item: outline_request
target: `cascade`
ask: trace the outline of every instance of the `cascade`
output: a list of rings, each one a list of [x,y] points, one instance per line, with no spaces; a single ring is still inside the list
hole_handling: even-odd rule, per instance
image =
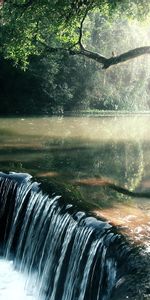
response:
[[[140,259],[134,249],[121,234],[117,233],[117,229],[104,220],[98,219],[89,213],[86,213],[71,203],[66,204],[60,195],[49,195],[42,192],[39,183],[33,182],[31,176],[27,174],[20,174],[12,173],[8,174],[0,173],[0,226],[1,230],[0,239],[0,255],[9,261],[13,260],[14,267],[21,272],[27,274],[28,280],[28,284],[33,283],[36,287],[36,300],[93,300],[126,299],[135,299],[133,291],[124,290],[131,275],[138,273]],[[121,292],[123,295],[121,299]]]

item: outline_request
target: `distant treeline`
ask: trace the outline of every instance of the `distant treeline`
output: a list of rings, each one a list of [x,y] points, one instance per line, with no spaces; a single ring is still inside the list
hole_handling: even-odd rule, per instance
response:
[[[0,115],[9,114],[25,114],[29,115],[38,114],[47,114],[62,113],[65,111],[69,111],[87,108],[90,106],[86,98],[88,74],[85,66],[81,64],[80,72],[78,72],[79,68],[75,60],[68,57],[59,58],[55,57],[51,57],[50,61],[40,58],[33,57],[30,62],[30,66],[28,70],[24,71],[14,66],[11,61],[5,60],[1,60],[0,77]],[[86,70],[86,76],[82,75]]]

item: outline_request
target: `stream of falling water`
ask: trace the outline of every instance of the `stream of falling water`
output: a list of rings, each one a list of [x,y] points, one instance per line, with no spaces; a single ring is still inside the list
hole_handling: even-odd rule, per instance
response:
[[[115,227],[103,220],[97,219],[89,213],[84,212],[72,204],[66,204],[60,196],[43,194],[38,183],[31,180],[31,176],[27,174],[18,174],[14,173],[6,174],[0,173],[0,249],[2,257],[0,257],[0,300],[113,300],[123,300],[127,298],[134,300],[141,300],[140,296],[141,285],[145,295],[149,294],[149,277],[148,279],[149,267],[147,257],[137,252],[120,233],[118,233]],[[134,280],[130,281],[133,276],[134,273]],[[135,295],[140,295],[136,299]]]

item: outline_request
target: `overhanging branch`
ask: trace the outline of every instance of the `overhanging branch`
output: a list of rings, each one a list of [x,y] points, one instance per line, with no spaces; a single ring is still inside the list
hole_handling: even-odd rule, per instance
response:
[[[87,50],[82,46],[79,50],[67,48],[54,48],[49,46],[44,43],[40,42],[43,46],[45,51],[51,53],[66,52],[67,52],[71,55],[75,55],[84,56],[88,58],[93,60],[102,65],[102,69],[107,69],[112,66],[115,65],[128,61],[135,58],[146,54],[150,54],[150,46],[140,47],[130,50],[117,56],[113,56],[109,58],[106,57],[96,52],[91,51]]]
[[[85,49],[86,48],[81,47],[83,48],[80,50],[71,50],[68,52],[72,55],[77,55],[84,56],[96,61],[97,62],[104,65],[108,59],[102,55],[98,54],[100,53],[90,51]]]
[[[111,66],[122,63],[142,55],[146,54],[150,54],[150,46],[140,47],[133,49],[119,55],[115,56],[113,55],[112,57],[108,58],[99,53],[87,50],[88,49],[85,49],[82,43],[83,32],[83,28],[84,22],[88,13],[88,6],[87,8],[80,23],[79,32],[79,36],[78,40],[73,46],[68,49],[70,54],[73,55],[81,55],[89,58],[101,64],[102,64],[102,68],[105,69],[109,68]],[[79,50],[75,49],[76,46],[79,46]]]
[[[146,54],[150,54],[150,46],[144,46],[146,47],[141,47],[130,50],[117,56],[113,56],[109,58],[106,57],[98,53],[94,52],[84,49],[82,49],[78,51],[71,51],[70,54],[79,55],[85,56],[101,64],[102,64],[102,68],[105,69],[109,68],[111,66],[125,62],[132,59]]]
[[[119,64],[135,58],[146,54],[150,54],[150,46],[147,46],[143,47],[139,47],[128,51],[117,56],[109,58],[108,60],[107,58],[103,65],[103,69],[106,69],[113,65]]]

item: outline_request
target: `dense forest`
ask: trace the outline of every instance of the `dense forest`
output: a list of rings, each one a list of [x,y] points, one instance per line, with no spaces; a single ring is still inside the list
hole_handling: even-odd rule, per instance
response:
[[[3,2],[0,9],[1,17],[0,25],[1,29],[0,44],[1,59],[0,78],[0,96],[1,102],[0,115],[11,114],[61,114],[68,112],[86,110],[111,110],[144,111],[150,109],[150,101],[149,97],[150,87],[150,60],[149,55],[142,55],[149,53],[149,37],[150,33],[149,20],[149,4],[145,1],[122,1],[116,0],[98,1],[60,1],[12,0]],[[106,56],[100,55],[99,51]]]

